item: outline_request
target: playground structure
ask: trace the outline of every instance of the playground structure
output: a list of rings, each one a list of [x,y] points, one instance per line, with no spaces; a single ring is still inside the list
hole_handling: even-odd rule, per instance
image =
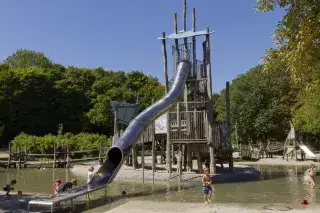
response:
[[[307,156],[310,159],[315,160],[317,157],[314,149],[306,144],[304,144],[302,140],[298,140],[294,127],[291,124],[291,128],[289,132],[285,141],[283,142],[274,141],[270,141],[265,145],[262,143],[255,144],[249,143],[249,145],[240,145],[239,149],[239,153],[241,159],[248,159],[257,160],[264,157],[271,157],[275,154],[282,152],[282,158],[285,160],[307,160]]]
[[[183,169],[183,165],[188,172],[192,170],[192,154],[196,154],[199,173],[202,169],[201,162],[202,155],[209,153],[210,171],[213,175],[216,171],[216,160],[220,163],[227,161],[231,170],[233,167],[232,150],[230,133],[231,125],[229,113],[231,108],[227,100],[227,117],[225,125],[218,124],[214,123],[213,116],[211,69],[211,61],[210,36],[213,32],[208,27],[204,30],[200,31],[196,31],[196,11],[193,7],[192,14],[192,31],[187,31],[186,21],[187,9],[186,0],[183,3],[182,25],[183,27],[182,31],[178,31],[177,18],[177,14],[174,12],[174,33],[167,36],[164,31],[159,39],[162,40],[162,48],[164,63],[164,71],[166,94],[170,87],[168,77],[168,66],[166,44],[167,40],[173,40],[172,55],[173,70],[175,71],[180,60],[188,57],[191,69],[184,87],[183,98],[179,99],[178,103],[171,109],[167,111],[166,116],[167,119],[166,124],[167,128],[166,139],[166,168],[171,175],[172,165],[175,150],[177,150],[178,168],[179,174]],[[197,51],[197,42],[196,37],[204,36],[205,38],[200,47],[202,47],[202,60],[198,60]],[[182,40],[182,45],[178,42]],[[221,127],[225,131],[220,131]]]
[[[144,144],[148,141],[152,141],[152,150],[154,154],[155,140],[155,120],[166,112],[167,117],[166,122],[167,126],[166,143],[166,158],[167,168],[171,176],[171,151],[173,146],[178,146],[179,171],[181,175],[182,165],[182,149],[187,150],[188,167],[191,167],[190,163],[192,150],[192,146],[196,146],[198,150],[203,149],[204,152],[210,153],[210,165],[211,173],[215,173],[215,163],[216,157],[222,161],[226,153],[230,168],[233,168],[232,151],[230,140],[230,116],[227,115],[227,123],[214,126],[211,84],[210,41],[209,36],[211,33],[208,28],[205,30],[196,32],[195,23],[195,9],[193,9],[193,31],[186,31],[186,0],[184,0],[184,28],[183,32],[177,32],[176,15],[175,13],[175,33],[166,37],[164,32],[161,38],[163,47],[166,95],[151,106],[146,109],[133,119],[123,133],[113,144],[109,150],[104,162],[94,176],[90,183],[86,186],[75,188],[64,194],[60,194],[52,198],[30,201],[29,205],[50,205],[53,213],[53,206],[57,203],[70,200],[72,205],[74,199],[78,197],[100,189],[106,189],[107,185],[114,179],[123,164],[132,153],[134,148],[137,143],[141,142],[142,153],[144,153]],[[175,39],[175,44],[173,48],[174,74],[174,79],[169,87],[166,48],[166,40],[171,38]],[[203,52],[203,62],[196,59],[196,36],[202,36],[206,38],[202,44]],[[226,135],[227,140],[214,141],[221,138],[220,133],[224,136]],[[217,131],[221,126],[228,126],[224,131]],[[184,44],[178,45],[178,39],[184,39]],[[192,38],[192,43],[188,43],[188,38]],[[201,153],[197,150],[199,159]],[[179,101],[183,95],[183,102]],[[227,100],[227,111],[229,114],[228,104]]]
[[[210,170],[213,175],[216,170],[216,163],[222,164],[227,162],[231,170],[233,167],[232,150],[230,132],[231,126],[229,96],[226,97],[227,113],[225,122],[219,123],[213,121],[213,113],[211,77],[210,36],[213,32],[207,28],[201,31],[196,31],[196,13],[194,7],[192,11],[192,30],[187,32],[186,25],[186,0],[183,3],[183,30],[178,32],[177,19],[177,13],[174,14],[174,33],[167,36],[163,31],[161,39],[164,64],[165,88],[167,93],[172,86],[169,81],[168,72],[168,59],[166,45],[167,40],[173,40],[172,51],[172,56],[173,70],[177,70],[178,65],[181,60],[187,60],[191,66],[191,70],[188,75],[182,96],[175,105],[170,108],[167,112],[154,122],[143,132],[141,137],[132,151],[132,159],[129,157],[128,165],[133,165],[133,169],[137,167],[137,152],[140,151],[144,155],[146,146],[151,149],[152,157],[152,168],[154,169],[158,153],[161,156],[160,163],[166,162],[166,169],[171,175],[172,169],[172,164],[177,164],[177,170],[180,174],[183,170],[188,171],[193,171],[192,157],[195,156],[197,160],[198,173],[202,173],[202,166],[205,156],[211,156],[207,160],[210,164]],[[203,54],[201,56],[203,60],[199,60],[196,54],[197,46],[196,37],[204,36],[205,38],[201,45]],[[144,168],[144,156],[141,156],[141,164]],[[227,93],[228,95],[229,84],[227,81]],[[181,39],[183,44],[178,44]]]

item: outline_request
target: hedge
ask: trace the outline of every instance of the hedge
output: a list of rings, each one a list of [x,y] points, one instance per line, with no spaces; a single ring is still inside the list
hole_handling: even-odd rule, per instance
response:
[[[52,153],[54,144],[56,141],[56,146],[60,145],[64,147],[69,146],[69,150],[71,151],[86,150],[99,149],[100,143],[105,147],[109,147],[110,145],[111,139],[109,139],[104,135],[84,133],[76,134],[67,133],[63,134],[55,135],[36,136],[23,133],[21,133],[12,140],[11,142],[13,149],[20,147],[23,148],[27,147],[28,153]]]

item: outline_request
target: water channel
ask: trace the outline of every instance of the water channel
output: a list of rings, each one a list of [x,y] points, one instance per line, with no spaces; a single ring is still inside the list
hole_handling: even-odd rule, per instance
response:
[[[311,205],[320,206],[320,176],[317,177],[318,184],[315,189],[310,189],[310,186],[304,182],[303,173],[308,168],[301,166],[253,166],[257,169],[262,172],[262,181],[235,183],[213,184],[214,191],[213,196],[214,202],[223,203],[241,203],[245,204],[252,203],[276,203],[299,204],[301,200],[307,199]],[[112,207],[112,202],[122,200],[121,192],[126,191],[128,196],[132,199],[158,201],[191,202],[196,203],[203,202],[203,197],[201,184],[197,182],[186,182],[182,184],[177,183],[159,182],[157,181],[155,186],[147,182],[143,185],[141,181],[116,181],[108,187],[107,193],[110,200],[109,204],[102,208],[106,210]],[[24,169],[20,170],[14,169],[8,170],[2,169],[0,172],[0,185],[5,185],[9,180],[16,179],[18,183],[15,187],[15,191],[18,190],[29,193],[52,194],[52,183],[55,178],[59,178],[62,180],[70,180],[73,178],[77,178],[79,186],[86,183],[86,177],[77,177],[70,172],[63,169],[46,169],[42,170],[32,169]],[[97,192],[93,195],[97,197],[102,196],[103,192]],[[1,211],[1,202],[0,204],[0,213]]]

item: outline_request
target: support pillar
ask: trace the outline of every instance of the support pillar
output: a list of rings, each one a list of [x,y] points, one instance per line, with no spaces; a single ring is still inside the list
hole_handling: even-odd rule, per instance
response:
[[[164,162],[164,152],[165,154],[164,147],[164,143],[165,145],[163,138],[161,141],[161,147],[160,154],[161,152],[160,160],[160,164],[163,164]]]
[[[191,167],[193,167],[192,158],[192,146],[193,145],[189,144],[187,146],[187,171],[190,172],[191,172],[193,168]]]

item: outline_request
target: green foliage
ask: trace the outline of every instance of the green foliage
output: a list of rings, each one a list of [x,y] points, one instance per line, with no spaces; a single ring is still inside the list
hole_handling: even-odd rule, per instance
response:
[[[42,53],[29,50],[28,50],[23,49],[19,50],[11,56],[10,56],[3,62],[6,64],[11,68],[22,68],[35,66],[37,67],[48,68],[52,66],[50,59],[49,59]]]
[[[319,94],[320,74],[320,27],[319,23],[320,17],[320,5],[318,0],[301,0],[297,1],[287,0],[259,0],[257,9],[261,11],[272,11],[277,7],[286,8],[286,13],[284,17],[279,23],[275,32],[275,40],[278,45],[276,50],[272,49],[267,51],[265,58],[264,68],[268,70],[273,68],[282,64],[287,70],[291,77],[290,81],[295,84],[296,92],[296,104],[292,105],[292,113],[294,124],[300,131],[315,134],[320,134],[319,121],[319,106],[320,98]]]
[[[57,129],[60,124],[63,129],[59,129],[59,135],[68,133],[77,134],[83,132],[95,133],[109,135],[113,135],[113,116],[110,105],[110,101],[125,101],[131,103],[135,103],[137,94],[142,94],[143,96],[139,101],[143,109],[148,107],[154,98],[155,101],[164,95],[164,88],[156,78],[144,75],[141,71],[124,72],[107,71],[100,67],[95,69],[68,67],[53,63],[42,53],[26,50],[19,50],[7,58],[4,62],[0,64],[0,121],[5,127],[1,140],[5,143],[13,138],[23,132],[30,135],[41,136],[48,135],[46,140],[50,142],[50,134],[57,134]],[[127,86],[130,82],[131,88]]]
[[[286,96],[290,90],[290,84],[288,84],[288,77],[283,70],[278,70],[278,72],[271,72],[266,73],[262,71],[262,67],[258,65],[258,67],[251,69],[248,73],[241,75],[230,84],[230,93],[231,119],[234,126],[237,121],[238,127],[238,134],[241,139],[245,141],[251,140],[255,141],[260,140],[265,141],[266,139],[277,140],[283,140],[285,137],[289,127],[290,115],[290,109],[286,101]],[[215,102],[215,110],[218,112],[217,121],[221,121],[225,120],[226,113],[225,110],[225,90],[222,90],[219,98]]]
[[[272,11],[277,7],[286,9],[286,14],[277,26],[275,33],[275,41],[277,45],[277,49],[268,49],[265,55],[263,64],[252,69],[248,72],[237,77],[230,86],[231,117],[233,125],[237,122],[238,126],[238,134],[241,140],[247,141],[251,140],[255,141],[260,140],[265,141],[266,139],[283,140],[289,128],[289,123],[293,121],[295,128],[299,130],[308,140],[317,143],[316,139],[320,134],[320,52],[320,27],[319,23],[320,15],[320,5],[318,0],[303,0],[299,1],[287,0],[258,0],[257,10],[265,12]],[[217,95],[214,104],[216,113],[215,118],[219,121],[225,120],[225,90],[222,90],[219,97]]]
[[[110,147],[110,139],[103,135],[95,134],[82,133],[78,134],[73,134],[69,133],[58,135],[53,135],[49,134],[41,137],[41,136],[28,135],[24,133],[21,133],[12,140],[12,144],[13,148],[22,147],[22,148],[27,147],[29,153],[53,153],[53,148],[54,144],[59,145],[59,144],[65,147],[68,146],[70,151],[75,150],[88,150],[99,149],[101,143],[105,147]]]

